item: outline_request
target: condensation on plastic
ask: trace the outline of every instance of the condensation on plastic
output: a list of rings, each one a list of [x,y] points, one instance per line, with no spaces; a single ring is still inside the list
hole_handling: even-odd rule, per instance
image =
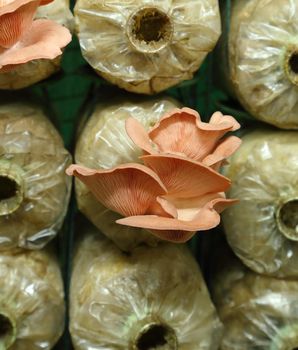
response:
[[[281,277],[298,277],[298,210],[298,141],[298,131],[279,131],[259,130],[244,136],[242,145],[235,155],[230,159],[230,165],[224,169],[224,173],[232,180],[232,186],[228,195],[232,198],[237,198],[241,201],[223,213],[223,222],[228,242],[238,257],[249,267],[258,273]]]
[[[127,0],[123,1],[105,0],[78,0],[75,9],[76,27],[83,55],[96,72],[112,83],[129,91],[137,93],[154,94],[175,85],[184,80],[191,79],[195,71],[199,68],[207,54],[213,49],[220,35],[220,18],[217,0],[181,0],[177,1],[163,0]]]
[[[220,349],[223,350],[253,350],[257,349],[276,350],[294,350],[298,348],[298,280],[281,280],[269,277],[259,275],[249,270],[238,261],[234,259],[223,262],[223,257],[220,262],[220,267],[213,276],[213,280],[211,284],[212,295],[219,314],[220,318],[224,325],[224,333]]]
[[[27,87],[42,80],[47,78],[58,71],[59,71],[61,62],[61,55],[53,60],[40,59],[28,62],[17,67],[13,70],[5,73],[0,73],[0,90],[7,89],[13,90]],[[69,8],[69,0],[54,0],[53,2],[45,6],[40,6],[35,17],[35,18],[52,20],[66,27],[72,31],[74,25],[73,20],[73,16]]]
[[[224,76],[230,88],[245,108],[255,117],[266,122],[285,129],[298,129],[298,35],[298,2],[291,0],[237,0],[232,2],[232,9],[224,11],[226,16],[231,15],[230,22],[226,27],[226,31],[223,35],[222,55],[227,56],[219,58],[219,63],[227,60],[227,64],[222,67],[225,72]],[[230,18],[224,18],[222,23],[228,23]]]
[[[65,169],[71,162],[71,157],[64,147],[62,139],[54,127],[48,120],[40,109],[35,106],[16,102],[0,106],[0,233],[0,250],[15,247],[34,249],[41,248],[56,235],[61,226],[66,213],[70,194],[71,180],[65,173]]]
[[[64,317],[65,313],[64,300],[63,284],[59,267],[56,260],[52,254],[48,251],[24,251],[20,253],[9,252],[0,254],[0,346],[1,350],[48,350],[52,348],[62,334],[64,327]]]
[[[97,232],[90,230],[80,243],[74,258],[74,266],[71,283],[70,306],[70,328],[73,344],[76,350],[150,350],[198,350],[217,349],[219,344],[222,329],[204,281],[197,265],[186,246],[162,243],[156,247],[139,246],[129,254],[123,253],[111,242]]]
[[[147,130],[152,126],[168,111],[172,110],[178,106],[178,102],[168,98],[150,99],[140,99],[130,100],[118,99],[106,104],[98,104],[83,130],[76,145],[75,160],[77,164],[97,169],[106,169],[114,167],[124,163],[141,163],[139,157],[142,153],[141,149],[134,145],[128,136],[125,129],[125,120],[132,116],[142,123]],[[127,251],[144,242],[150,245],[156,245],[158,238],[157,238],[144,229],[140,230],[132,227],[124,226],[115,223],[121,216],[105,207],[99,202],[95,198],[88,188],[80,181],[76,179],[76,195],[79,209],[83,214],[121,249]]]

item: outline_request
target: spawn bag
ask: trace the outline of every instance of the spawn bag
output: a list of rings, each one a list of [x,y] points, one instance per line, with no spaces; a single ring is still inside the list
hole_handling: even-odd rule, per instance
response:
[[[167,112],[177,107],[179,102],[169,99],[161,98],[159,99],[145,99],[136,101],[118,100],[108,104],[98,104],[83,130],[76,145],[75,160],[77,164],[97,169],[107,169],[125,163],[141,163],[139,158],[143,151],[133,143],[127,134],[125,128],[125,120],[131,116],[141,122],[147,130],[153,125]],[[76,179],[76,197],[80,211],[96,226],[107,236],[111,239],[122,249],[128,251],[137,245],[144,242],[150,245],[155,245],[158,239],[144,229],[140,230],[132,227],[124,227],[114,222],[121,217],[118,213],[113,212],[102,205],[82,182]]]
[[[257,349],[276,350],[290,350],[298,348],[298,311],[297,307],[298,299],[298,281],[292,280],[280,280],[270,277],[258,275],[244,267],[236,258],[223,262],[223,258],[217,263],[221,266],[213,276],[212,288],[212,295],[219,314],[220,318],[224,325],[224,333],[220,349],[223,350],[253,350]]]
[[[65,26],[70,29],[73,29],[74,24],[72,12],[71,12],[69,6],[70,8],[69,0],[54,0],[53,2],[48,4],[49,5],[39,7],[37,13],[36,18],[42,19],[50,19],[60,24]]]
[[[15,102],[10,104],[0,105],[0,250],[15,247],[19,247],[33,249],[42,247],[56,235],[62,224],[66,213],[70,194],[71,179],[65,174],[65,170],[71,161],[71,157],[63,145],[63,141],[54,126],[50,123],[41,110],[35,106]]]
[[[218,348],[221,332],[221,327],[214,308],[210,300],[207,289],[196,262],[185,246],[162,243],[155,248],[143,246],[138,247],[129,254],[123,253],[111,242],[97,232],[85,236],[83,240],[79,245],[74,260],[71,284],[70,313],[70,330],[75,350],[133,350],[205,350]]]
[[[222,37],[219,60],[223,74],[226,83],[229,87],[231,92],[239,99],[245,109],[258,119],[285,129],[298,129],[298,43],[297,39],[298,21],[298,2],[290,0],[239,0],[231,2],[231,9],[225,8],[225,17],[222,22],[226,24],[226,30]]]
[[[294,131],[267,131],[263,130],[250,133],[244,137],[242,145],[235,155],[230,160],[230,165],[223,171],[232,181],[232,185],[228,195],[232,198],[237,198],[241,201],[223,213],[223,222],[228,242],[238,257],[249,267],[258,273],[281,277],[298,277],[298,179],[297,175],[298,171],[298,133]]]
[[[0,350],[51,350],[63,332],[64,326],[64,299],[63,284],[60,271],[56,260],[48,251],[24,251],[20,253],[10,252],[0,254]]]
[[[220,18],[217,0],[184,0],[176,1],[140,0],[124,1],[102,0],[97,1],[87,0],[78,0],[75,9],[76,28],[83,55],[96,72],[112,83],[131,92],[149,94],[158,93],[184,80],[191,79],[195,71],[199,68],[207,54],[212,50],[216,43],[220,34]]]
[[[13,90],[27,87],[47,78],[60,70],[62,57],[61,55],[53,60],[45,59],[34,60],[18,66],[10,71],[0,73],[0,90],[7,89]],[[45,19],[52,20],[59,24],[64,26],[72,31],[73,27],[73,16],[69,8],[69,0],[54,0],[53,2],[45,6],[39,7],[35,18],[38,19]]]

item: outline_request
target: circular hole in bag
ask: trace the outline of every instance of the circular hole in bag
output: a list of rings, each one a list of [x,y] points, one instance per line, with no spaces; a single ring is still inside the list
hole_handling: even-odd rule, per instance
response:
[[[294,241],[298,241],[298,199],[293,199],[283,203],[277,210],[277,224],[279,229],[285,237],[289,239]]]
[[[148,52],[156,52],[164,48],[171,40],[173,29],[172,23],[170,17],[166,13],[159,9],[154,7],[145,7],[138,10],[132,14],[128,22],[127,33],[130,41],[134,47],[137,51]]]
[[[152,350],[156,349],[161,350],[177,350],[177,340],[176,335],[173,329],[164,325],[160,324],[152,324],[145,327],[139,335],[136,341],[135,349],[140,350]]]

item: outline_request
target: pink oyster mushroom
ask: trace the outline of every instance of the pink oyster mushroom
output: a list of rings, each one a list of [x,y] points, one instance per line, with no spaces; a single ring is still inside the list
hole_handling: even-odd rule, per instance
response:
[[[216,227],[220,222],[220,212],[236,201],[226,199],[223,192],[229,188],[230,183],[228,179],[204,164],[189,160],[177,155],[149,155],[142,157],[146,165],[151,167],[133,163],[120,165],[109,170],[96,170],[77,165],[71,165],[67,170],[67,175],[73,175],[80,179],[103,205],[123,216],[117,223],[128,226],[148,229],[153,234],[161,239],[178,243],[186,242],[198,231],[206,230]]]
[[[129,118],[126,122],[126,129],[127,133],[134,143],[142,149],[145,154],[175,154],[204,164],[218,170],[227,157],[231,156],[238,148],[242,141],[237,137],[233,136],[223,137],[227,132],[239,129],[240,125],[233,117],[224,115],[220,112],[214,113],[208,123],[202,122],[198,113],[192,109],[186,108],[172,110],[167,114],[148,132],[144,129],[143,125],[133,118]]]
[[[0,0],[0,73],[15,68],[15,66],[37,59],[53,59],[62,54],[61,49],[67,45],[71,40],[71,35],[68,29],[50,20],[33,20],[35,14],[39,6],[48,4],[54,0]]]
[[[209,123],[203,123],[196,112],[187,108],[175,110],[164,117],[147,133],[141,124],[132,118],[128,119],[126,123],[126,129],[128,134],[135,143],[145,151],[141,159],[144,165],[134,163],[121,165],[109,170],[96,170],[77,165],[70,166],[67,170],[67,174],[76,176],[86,185],[97,199],[105,206],[123,216],[115,222],[123,225],[147,229],[155,235],[164,240],[180,243],[188,241],[198,231],[206,230],[216,227],[220,222],[220,212],[236,201],[226,199],[224,193],[230,186],[230,180],[217,172],[219,167],[239,146],[241,142],[239,138],[232,136],[222,139],[225,134],[241,127],[233,117],[225,116],[218,112],[213,115]]]

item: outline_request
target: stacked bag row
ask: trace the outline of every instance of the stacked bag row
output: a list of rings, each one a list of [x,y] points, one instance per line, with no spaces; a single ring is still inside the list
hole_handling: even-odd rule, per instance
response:
[[[64,147],[62,139],[54,127],[45,116],[42,110],[28,104],[14,102],[0,105],[0,250],[0,334],[0,344],[2,349],[51,349],[63,333],[65,314],[63,281],[53,246],[49,242],[56,236],[62,225],[67,209],[70,194],[71,182],[65,174],[65,170],[71,161],[71,157]]]
[[[52,349],[64,332],[65,318],[64,286],[54,244],[50,243],[60,230],[67,211],[71,187],[71,181],[64,173],[71,160],[71,156],[64,147],[62,139],[53,125],[47,118],[42,108],[24,101],[16,97],[3,94],[0,107],[0,348],[4,350],[29,350]],[[59,69],[62,50],[71,40],[71,35],[67,27],[71,28],[72,18],[67,1],[13,1],[5,0],[0,2],[0,89],[19,89],[39,81],[51,75]]]
[[[221,252],[212,272],[211,283],[211,293],[220,318],[224,325],[224,330],[221,342],[220,349],[224,350],[237,349],[251,350],[256,348],[277,350],[296,349],[298,341],[297,332],[297,296],[298,284],[296,279],[278,279],[273,277],[257,274],[243,265],[231,252],[225,245],[225,242],[221,242]]]
[[[217,57],[225,63],[218,71],[228,93],[239,102],[250,115],[279,129],[264,124],[257,129],[244,133],[241,147],[224,168],[222,173],[231,178],[232,184],[228,195],[239,200],[238,204],[227,209],[223,215],[223,225],[228,243],[236,255],[244,265],[230,252],[220,254],[217,258],[220,262],[210,278],[211,282],[212,296],[224,326],[224,333],[220,349],[273,349],[277,350],[296,349],[298,345],[297,313],[296,309],[298,281],[297,259],[298,223],[298,160],[297,156],[298,142],[297,127],[298,123],[297,104],[298,100],[297,77],[297,27],[298,1],[224,1],[222,6],[224,33],[218,46]]]
[[[1,106],[0,128],[2,149],[0,164],[0,243],[3,274],[3,299],[0,304],[1,344],[5,349],[51,349],[63,331],[64,311],[62,280],[56,261],[48,250],[26,251],[22,249],[41,249],[56,235],[62,224],[69,198],[70,178],[65,173],[76,176],[76,195],[79,208],[101,232],[93,228],[85,229],[74,256],[71,290],[70,329],[75,349],[217,349],[220,343],[221,326],[198,267],[185,246],[159,241],[186,242],[197,232],[219,225],[219,214],[225,207],[224,225],[230,245],[247,266],[255,271],[272,277],[259,276],[240,266],[235,278],[224,272],[215,287],[214,298],[225,326],[222,349],[264,348],[283,349],[297,346],[296,327],[287,327],[291,319],[291,299],[283,290],[296,288],[297,194],[296,131],[259,130],[244,137],[242,146],[220,176],[219,169],[241,144],[236,136],[223,137],[227,132],[238,130],[239,124],[231,117],[216,112],[208,123],[203,123],[195,111],[180,108],[176,101],[160,98],[134,102],[127,99],[98,105],[82,130],[76,148],[75,165],[70,166],[71,159],[55,129],[37,108],[14,103]],[[154,94],[191,77],[214,46],[220,34],[220,17],[217,1],[195,1],[182,3],[147,1],[116,2],[79,0],[75,7],[76,27],[83,55],[96,72],[109,81],[131,92]],[[223,25],[231,30],[223,34],[218,51],[223,63],[219,70],[228,89],[253,116],[284,129],[297,128],[297,55],[295,37],[297,4],[293,2],[259,1],[238,1],[223,7]],[[23,2],[7,1],[0,5],[0,27],[15,25],[14,35],[7,37],[0,29],[0,89],[18,89],[44,79],[58,69],[63,47],[70,41],[71,16],[66,3],[56,0],[51,4],[32,1]],[[239,284],[241,307],[247,299],[253,306],[251,333],[245,332],[246,323],[233,313],[234,303],[224,302],[223,290],[237,298]],[[279,324],[270,329],[271,344],[256,335],[259,329],[268,334],[260,317],[274,305],[273,295],[282,299],[285,307],[276,318],[267,315],[266,321]],[[261,307],[265,302],[251,302],[261,294],[271,307]],[[231,271],[238,269],[238,262],[233,262]],[[53,24],[51,16],[64,25]],[[224,193],[228,189],[231,200],[225,198]],[[281,282],[276,277],[293,279]],[[32,20],[35,14],[43,19]],[[238,198],[241,203],[235,204],[233,198]],[[21,13],[22,21],[16,20]],[[242,287],[249,282],[249,288]]]
[[[75,349],[181,349],[218,349],[222,328],[200,271],[184,242],[190,240],[196,232],[209,229],[218,225],[220,220],[219,213],[226,207],[234,204],[234,200],[227,200],[222,192],[230,186],[229,179],[216,172],[220,165],[239,145],[240,140],[236,136],[224,137],[227,132],[237,129],[239,125],[234,118],[217,113],[212,116],[210,123],[203,123],[196,112],[187,108],[177,108],[178,102],[171,99],[159,98],[138,100],[125,98],[97,104],[80,133],[75,152],[76,163],[67,169],[67,173],[76,177],[76,197],[79,209],[97,228],[87,228],[88,224],[83,225],[74,258],[70,297],[70,331]],[[185,137],[192,142],[185,147]]]
[[[159,199],[172,208],[165,210],[155,198],[168,192],[156,173],[141,163],[142,147],[137,140],[131,140],[125,129],[126,119],[133,117],[131,129],[142,133],[157,124],[167,115],[181,116],[191,121],[193,138],[202,143],[195,132],[208,133],[196,112],[177,109],[178,103],[172,100],[159,98],[139,101],[122,100],[98,105],[83,130],[76,148],[76,161],[80,164],[101,169],[108,169],[129,162],[134,163],[132,170],[141,173],[128,175],[124,190],[132,193],[139,180],[143,195],[149,188],[152,192],[144,204],[144,198],[128,198],[126,205],[134,212],[139,207],[145,212],[151,202],[151,212],[168,225],[169,229],[148,230],[148,226],[138,227],[115,224],[126,213],[113,205],[101,200],[84,182],[77,181],[76,191],[79,208],[112,242],[102,236],[98,230],[85,224],[74,256],[70,298],[70,329],[74,347],[78,349],[115,348],[143,350],[150,349],[217,348],[220,338],[221,326],[198,266],[186,247],[159,242],[165,240],[184,242],[190,239],[197,229],[211,228],[219,223],[219,213],[229,203],[221,192],[229,187],[229,181],[212,169],[227,156],[219,150],[221,157],[208,160],[208,156],[217,146],[217,127],[221,134],[238,127],[234,120],[216,114],[210,129],[215,134],[210,145],[199,156],[202,160],[206,157],[206,165],[197,165],[190,159],[177,159],[181,170],[183,163],[206,183],[211,177],[212,183],[207,189],[198,189],[193,207],[194,213],[200,215],[196,221],[181,213],[182,219],[173,213],[174,205],[165,199]],[[1,261],[0,346],[5,349],[52,349],[63,331],[65,315],[64,296],[61,275],[53,250],[48,243],[56,236],[62,225],[69,201],[71,177],[64,174],[72,159],[64,147],[60,137],[41,109],[15,100],[11,103],[2,104],[0,108],[1,153],[0,170],[0,235]],[[209,0],[187,4],[133,2],[129,5],[104,2],[76,2],[76,28],[84,56],[99,74],[129,91],[151,94],[161,91],[191,77],[214,46],[220,34],[220,19],[217,1]],[[20,89],[38,82],[50,76],[60,68],[62,50],[69,43],[72,18],[66,1],[7,1],[0,4],[0,89]],[[122,191],[121,183],[117,183],[107,191]],[[206,212],[210,217],[206,224],[201,220]],[[120,193],[119,201],[125,201],[124,193]],[[189,193],[194,183],[185,188]],[[75,168],[69,168],[67,172],[71,174]]]

